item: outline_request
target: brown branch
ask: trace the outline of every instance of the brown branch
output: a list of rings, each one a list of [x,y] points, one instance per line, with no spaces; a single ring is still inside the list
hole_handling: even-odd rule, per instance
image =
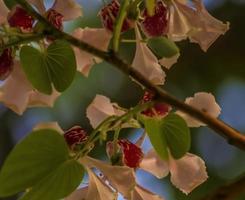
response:
[[[46,28],[44,34],[48,35],[52,35],[60,39],[64,39],[73,45],[106,61],[116,67],[120,70],[126,74],[130,76],[148,89],[154,91],[158,96],[161,100],[174,107],[184,112],[208,125],[212,129],[227,140],[228,143],[237,147],[245,151],[245,135],[236,130],[218,119],[212,117],[208,114],[202,111],[188,105],[180,101],[174,97],[167,93],[160,87],[153,84],[139,72],[133,68],[128,64],[113,53],[109,53],[101,51],[95,48],[84,42],[79,40],[68,34],[57,29],[51,24],[42,16],[38,13],[24,0],[16,0],[21,6],[27,10],[30,14],[41,22]]]
[[[243,196],[241,195],[245,195],[245,176],[244,176],[239,179],[231,183],[225,185],[218,188],[213,192],[210,194],[209,194],[200,200],[234,200],[237,198]]]

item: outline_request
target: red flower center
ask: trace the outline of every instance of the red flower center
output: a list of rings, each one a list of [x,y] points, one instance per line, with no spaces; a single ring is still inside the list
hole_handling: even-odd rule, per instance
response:
[[[53,9],[51,9],[47,11],[46,16],[47,20],[54,26],[58,29],[61,30],[63,29],[63,22],[64,16],[55,10]]]
[[[149,16],[146,9],[143,11],[143,15],[144,19],[143,20],[141,23],[142,28],[145,34],[149,37],[158,37],[166,34],[168,29],[168,10],[166,6],[162,1],[158,1],[155,8],[155,13],[153,16]]]
[[[13,64],[12,49],[10,48],[6,48],[8,49],[4,49],[0,56],[0,80],[3,80],[7,78],[11,72],[13,68]]]
[[[27,13],[23,8],[17,5],[11,11],[8,16],[8,22],[11,27],[18,27],[25,30],[29,30],[32,29],[34,21],[34,18]]]
[[[159,102],[160,103],[155,103],[155,105],[151,108],[145,110],[141,112],[144,116],[145,115],[149,117],[164,116],[171,110],[171,107],[167,104]],[[147,91],[146,91],[142,99],[141,103],[143,104],[151,101],[154,100],[155,96],[155,94],[151,92]]]
[[[143,153],[141,149],[141,148],[136,145],[125,139],[121,139],[123,140],[119,140],[118,143],[120,146],[123,152],[123,158],[124,164],[128,166],[128,167],[135,168],[139,167],[139,165],[143,158]]]
[[[101,18],[102,23],[105,28],[110,31],[113,32],[114,28],[114,24],[119,13],[120,6],[120,2],[119,4],[118,0],[113,0],[113,1],[101,9],[100,13],[99,14]],[[125,32],[131,28],[132,27],[129,19],[125,19],[123,23],[123,24],[121,32]]]
[[[67,143],[72,150],[76,145],[81,144],[87,140],[88,138],[86,131],[84,131],[81,127],[77,126],[75,126],[64,133],[64,137]]]

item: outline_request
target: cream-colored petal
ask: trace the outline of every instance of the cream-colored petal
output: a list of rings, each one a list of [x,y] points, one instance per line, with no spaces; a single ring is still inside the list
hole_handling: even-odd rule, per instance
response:
[[[164,200],[163,198],[156,194],[155,194],[148,190],[144,188],[139,185],[137,185],[134,190],[133,190],[130,198],[127,199],[134,200]]]
[[[189,37],[191,42],[197,43],[201,46],[202,50],[206,51],[220,35],[223,35],[229,28],[229,23],[224,24],[224,23],[218,20],[211,16],[205,8],[203,4],[202,0],[193,0],[193,7],[186,1],[177,0],[172,0],[172,4],[170,7],[170,15],[169,30],[168,37],[174,40],[178,41]]]
[[[180,55],[178,52],[177,54],[169,58],[163,58],[159,60],[159,63],[166,68],[169,69],[176,63],[177,63],[178,59]]]
[[[32,129],[34,130],[47,129],[51,129],[55,130],[61,134],[65,133],[64,132],[59,125],[58,122],[43,122],[38,124]]]
[[[185,103],[198,109],[203,111],[207,113],[213,117],[217,118],[220,114],[221,113],[221,109],[219,105],[217,103],[214,96],[210,93],[203,92],[199,92],[195,94],[194,97],[190,97],[185,100]],[[205,126],[205,124],[195,119],[187,114],[180,111],[177,111],[176,113],[185,119],[189,127],[196,127]]]
[[[120,115],[125,113],[119,112],[118,112],[111,102],[110,99],[102,95],[96,95],[95,99],[92,102],[87,108],[87,109],[86,113],[92,127],[95,128],[102,122],[107,118],[114,115]]]
[[[67,21],[75,19],[83,15],[82,11],[82,7],[74,0],[56,0],[52,8],[64,16],[64,20]]]
[[[40,13],[43,14],[44,14],[46,9],[45,8],[44,4],[44,0],[27,0],[27,2],[35,6]]]
[[[82,41],[90,45],[103,51],[107,51],[108,46],[111,38],[112,36],[106,29],[102,28],[89,28],[81,29],[83,28],[78,28],[73,32],[73,36]],[[74,46],[78,70],[79,71],[87,77],[92,66],[96,63],[98,63],[102,61],[91,54],[89,54],[75,47]]]
[[[85,200],[116,200],[117,198],[117,194],[107,185],[91,170],[88,167],[87,170],[89,177],[89,184],[87,194]]]
[[[66,196],[65,200],[84,200],[86,197],[88,190],[88,186],[81,188],[76,190],[67,197]]]
[[[8,107],[15,112],[20,115],[25,111],[28,105],[29,97],[30,93],[32,92],[32,88],[30,84],[27,80],[25,75],[21,67],[19,62],[15,62],[14,68],[12,73],[11,74],[7,79],[5,83],[1,86],[0,91],[0,102],[2,102]]]
[[[155,149],[151,149],[144,157],[141,163],[140,164],[140,168],[152,174],[158,178],[162,178],[168,175],[169,171],[168,161],[163,161],[157,154],[154,150]]]
[[[33,90],[30,95],[29,100],[28,107],[38,107],[36,106],[43,107],[41,106],[48,107],[53,107],[54,104],[56,100],[61,94],[55,90],[54,89],[51,95],[46,95],[37,91],[35,91]]]
[[[193,0],[194,4],[196,5],[198,17],[199,18],[203,20],[203,22],[201,25],[200,31],[198,31],[194,34],[190,36],[190,41],[193,42],[197,43],[201,46],[202,50],[207,51],[208,49],[215,41],[220,35],[224,35],[229,29],[229,23],[224,24],[224,23],[210,15],[206,9],[202,1],[203,0]]]
[[[166,75],[164,71],[162,69],[159,63],[157,58],[148,47],[147,44],[142,42],[142,38],[140,33],[137,27],[135,28],[136,38],[136,51],[134,59],[132,64],[133,68],[134,68],[140,72],[143,76],[150,80],[153,84],[158,85],[163,85],[165,81],[165,77]]]
[[[176,160],[170,159],[170,167],[169,165],[171,176],[171,182],[179,189],[184,193],[187,194],[191,192],[194,189],[207,180],[208,176],[206,171],[206,167],[204,161],[199,157],[195,155],[188,153],[185,156],[178,160]]]
[[[7,16],[9,11],[7,7],[6,8],[5,4],[3,0],[0,0],[0,25],[6,22],[7,20]]]
[[[130,193],[134,188],[136,184],[135,179],[136,179],[135,174],[133,169],[126,166],[113,166],[98,160],[88,157],[87,157],[83,159],[85,160],[80,161],[89,167],[95,167],[101,171],[105,177],[110,183],[112,187],[122,194],[124,196],[128,196]]]

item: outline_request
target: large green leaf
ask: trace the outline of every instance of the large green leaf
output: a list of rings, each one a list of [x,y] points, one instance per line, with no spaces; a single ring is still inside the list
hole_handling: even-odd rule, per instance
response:
[[[20,199],[23,200],[58,200],[67,196],[75,190],[79,185],[82,179],[84,174],[84,170],[82,166],[77,161],[73,160],[70,160],[66,162],[59,166],[59,168],[51,173],[37,184],[28,192]]]
[[[156,37],[154,38],[150,38],[147,43],[150,48],[158,58],[164,58],[162,57],[169,58],[179,53],[179,49],[176,44],[172,41],[168,39],[165,37]]]
[[[24,46],[21,48],[20,55],[21,63],[25,73],[28,79],[32,84],[34,88],[43,93],[47,94],[51,94],[53,89],[52,84],[57,91],[61,92],[68,88],[72,82],[75,76],[76,70],[76,65],[75,56],[73,50],[69,44],[64,41],[59,40],[54,42],[43,52],[40,51],[30,46]]]
[[[56,170],[63,163],[67,161],[69,157],[68,148],[66,143],[63,137],[57,132],[53,130],[45,129],[43,130],[36,131],[27,136],[24,140],[17,144],[8,157],[5,162],[1,170],[0,175],[0,196],[2,197],[9,196],[22,191],[32,186],[38,182],[48,174]]]
[[[190,140],[191,142],[190,132],[188,127],[185,121],[179,116],[175,114],[169,114],[169,115],[163,118],[156,117],[154,118],[146,117],[142,117],[142,122],[144,123],[145,129],[148,134],[150,140],[155,150],[159,155],[164,160],[168,159],[168,149],[170,150],[171,154],[175,159],[179,159],[180,158],[186,154],[190,148]]]
[[[179,115],[175,114],[170,114],[162,120],[162,125],[166,140],[172,156],[176,159],[179,159],[189,151],[190,147],[191,140],[190,131],[184,119],[182,119]]]
[[[165,135],[162,129],[162,120],[158,118],[154,118],[144,117],[143,120],[144,125],[147,133],[151,142],[151,143],[155,150],[161,158],[165,160],[168,159],[168,155],[167,144],[166,140]]]

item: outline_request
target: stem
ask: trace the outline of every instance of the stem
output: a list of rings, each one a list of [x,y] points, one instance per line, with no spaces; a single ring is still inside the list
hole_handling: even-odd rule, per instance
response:
[[[2,45],[0,45],[0,50],[3,50],[10,47],[15,46],[22,44],[31,42],[36,41],[38,41],[44,38],[46,36],[43,34],[38,34],[34,35],[22,37],[20,39],[13,41],[10,42],[6,44]]]
[[[119,13],[117,19],[116,18],[114,29],[112,41],[113,41],[113,48],[114,52],[117,52],[119,48],[119,44],[121,31],[123,26],[124,21],[127,15],[127,8],[129,4],[129,0],[124,0],[121,6],[120,7]]]
[[[237,147],[245,151],[245,136],[241,133],[218,119],[214,118],[208,114],[200,110],[190,106],[180,101],[174,97],[167,93],[160,87],[153,84],[145,77],[141,73],[136,70],[130,65],[125,62],[116,55],[114,53],[110,53],[104,52],[98,49],[93,47],[88,44],[77,39],[72,36],[65,33],[59,30],[54,27],[43,17],[38,13],[24,0],[16,0],[20,5],[28,11],[31,15],[39,20],[47,29],[46,34],[51,34],[56,37],[65,40],[69,42],[73,45],[81,49],[82,50],[92,54],[104,60],[113,65],[126,74],[131,76],[135,80],[146,87],[147,89],[151,90],[156,93],[161,100],[170,105],[186,113],[200,121],[206,124],[220,135],[226,139],[228,143]]]
[[[212,193],[208,195],[201,199],[202,200],[233,200],[245,194],[245,189],[244,191],[245,185],[245,176],[242,177],[234,182],[228,184],[220,187],[217,189]]]

